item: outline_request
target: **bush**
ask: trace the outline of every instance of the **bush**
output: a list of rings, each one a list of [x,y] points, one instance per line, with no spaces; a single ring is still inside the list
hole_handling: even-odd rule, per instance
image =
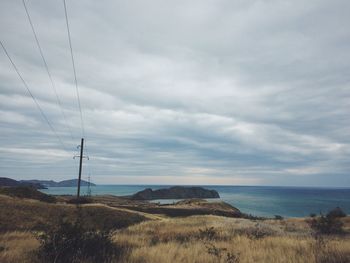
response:
[[[77,198],[73,198],[68,200],[67,203],[72,204],[86,204],[91,203],[94,201],[91,198],[87,197],[81,197]]]
[[[339,207],[337,207],[332,210],[328,212],[327,217],[332,217],[337,218],[346,217],[346,213]]]
[[[223,262],[221,261],[228,263],[239,263],[240,260],[239,253],[233,252],[226,252],[227,250],[227,248],[221,248],[217,247],[213,244],[210,243],[206,245],[207,253],[217,258],[217,262]]]
[[[283,220],[284,218],[283,217],[279,215],[275,215],[274,218],[276,220]]]
[[[268,236],[272,236],[276,234],[272,229],[265,227],[264,227],[259,224],[257,224],[253,227],[249,227],[235,230],[235,234],[239,235],[243,235],[249,238],[250,239],[260,239],[264,238]]]
[[[328,235],[335,234],[339,234],[343,233],[343,223],[336,217],[327,215],[325,216],[321,214],[320,217],[312,218],[309,222],[310,227],[315,231],[315,234],[323,234]]]
[[[41,244],[38,252],[38,256],[41,262],[71,263],[76,262],[108,262],[120,256],[120,251],[112,241],[108,232],[88,231],[84,229],[79,218],[73,223],[66,222],[62,218],[57,225],[51,226],[42,234],[38,236],[38,238]]]
[[[217,233],[215,229],[213,228],[215,227],[209,227],[211,228],[206,227],[208,228],[203,229],[205,230],[199,229],[199,235],[200,239],[212,240],[217,237]]]

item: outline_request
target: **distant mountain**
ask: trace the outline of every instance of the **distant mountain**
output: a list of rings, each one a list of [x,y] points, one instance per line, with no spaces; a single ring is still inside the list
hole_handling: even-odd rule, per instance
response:
[[[77,187],[78,181],[78,179],[65,180],[57,182],[52,180],[22,180],[18,181],[13,179],[4,177],[0,177],[0,187],[3,186],[11,187],[16,186],[31,186],[37,189],[45,189],[48,187]],[[81,180],[81,186],[88,186],[89,183],[87,181]],[[92,186],[96,186],[95,184],[91,183],[89,184]]]
[[[47,187],[77,187],[78,183],[78,179],[72,179],[70,180],[65,180],[57,182],[52,180],[21,180],[21,182],[28,183],[38,183],[43,185]],[[81,186],[88,186],[89,183],[87,181],[83,180],[81,180]],[[91,183],[89,184],[92,186],[96,186],[95,184]]]
[[[41,184],[47,187],[50,187],[58,183],[52,180],[20,180],[21,183],[28,183]]]
[[[22,186],[30,186],[37,189],[45,189],[46,187],[42,184],[39,182],[23,181],[19,181],[9,178],[4,177],[0,177],[0,187],[3,186],[9,187]]]

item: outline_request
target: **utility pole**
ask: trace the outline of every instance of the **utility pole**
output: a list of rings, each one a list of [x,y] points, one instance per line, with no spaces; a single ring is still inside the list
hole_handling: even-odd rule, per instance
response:
[[[79,172],[78,185],[77,194],[77,198],[81,197],[80,196],[80,190],[81,178],[82,168],[83,152],[84,142],[84,138],[81,138],[80,153],[80,159]]]
[[[89,172],[88,181],[88,186],[87,195],[90,196],[91,196],[91,183],[90,174]]]
[[[78,185],[77,190],[77,198],[81,197],[80,196],[81,177],[82,173],[82,164],[83,158],[87,158],[89,161],[89,156],[85,156],[83,155],[84,145],[84,138],[81,138],[81,145],[76,147],[79,149],[80,146],[80,148],[80,155],[76,155],[72,158],[74,159],[78,157],[79,157],[80,162],[79,169]]]

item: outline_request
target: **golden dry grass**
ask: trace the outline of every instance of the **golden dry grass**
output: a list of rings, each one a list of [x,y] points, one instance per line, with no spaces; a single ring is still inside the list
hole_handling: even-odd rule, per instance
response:
[[[350,258],[350,240],[346,238],[334,238],[326,243],[325,247],[317,247],[315,241],[311,236],[308,227],[303,220],[291,220],[254,222],[246,219],[235,219],[212,216],[196,216],[190,217],[147,222],[132,226],[127,229],[116,232],[113,240],[119,244],[123,244],[129,246],[129,253],[122,261],[133,263],[155,263],[180,262],[189,263],[196,262],[201,263],[230,262],[251,263],[255,262],[274,263],[308,263],[321,262],[325,263],[334,262],[347,262]],[[211,240],[201,236],[199,229],[211,228],[215,229],[216,234]],[[251,234],[254,229],[264,233],[265,237],[257,238]],[[218,255],[207,253],[214,248],[218,251]],[[327,256],[331,257],[336,261],[322,261]],[[228,254],[235,255],[229,259]]]
[[[0,235],[0,263],[16,263],[21,262],[25,263],[28,262],[28,263],[33,261],[33,252],[39,247],[39,243],[32,233],[26,232],[19,232],[16,231],[12,232],[4,233]]]

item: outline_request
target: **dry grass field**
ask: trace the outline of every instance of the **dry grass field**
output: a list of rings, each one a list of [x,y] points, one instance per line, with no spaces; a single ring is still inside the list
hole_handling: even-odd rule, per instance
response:
[[[346,237],[330,237],[321,244],[314,239],[307,224],[302,219],[255,221],[244,219],[236,219],[213,216],[194,216],[180,219],[165,219],[161,221],[154,221],[144,222],[116,232],[114,236],[114,242],[121,244],[127,244],[130,250],[129,254],[124,258],[124,262],[140,263],[145,262],[159,263],[172,262],[192,262],[205,263],[226,262],[231,263],[235,262],[248,263],[258,262],[275,263],[287,262],[294,263],[332,263],[350,262],[350,239]]]
[[[88,226],[95,224],[96,229],[110,228],[112,242],[120,251],[118,257],[111,258],[106,262],[135,263],[174,263],[179,262],[190,263],[194,262],[203,263],[289,263],[350,263],[350,238],[349,234],[315,237],[305,219],[257,220],[209,215],[199,215],[184,217],[168,217],[164,215],[152,215],[121,208],[109,207],[104,204],[87,204],[80,208]],[[36,237],[41,230],[39,226],[63,213],[69,218],[73,218],[76,212],[76,206],[65,204],[50,204],[32,200],[0,196],[0,263],[35,262],[41,262],[35,253],[41,244]],[[350,231],[350,217],[342,218],[345,231]],[[83,260],[79,262],[95,262]]]

